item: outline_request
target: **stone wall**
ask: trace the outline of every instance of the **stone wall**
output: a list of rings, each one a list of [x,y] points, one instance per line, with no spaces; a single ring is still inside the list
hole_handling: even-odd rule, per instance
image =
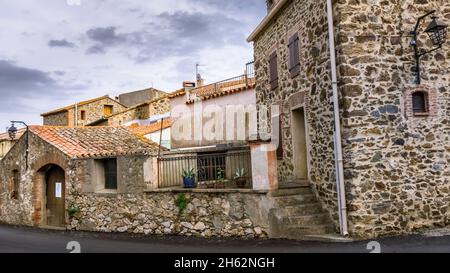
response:
[[[422,86],[418,87],[414,83],[415,78],[413,49],[410,45],[411,38],[409,32],[414,29],[417,18],[431,10],[437,10],[436,15],[450,26],[450,2],[446,0],[417,1],[413,0],[379,1],[360,1],[342,0],[336,6],[338,38],[338,58],[343,110],[344,158],[348,196],[349,220],[350,231],[354,236],[367,237],[411,232],[418,229],[447,225],[450,218],[450,92],[450,41],[443,45],[443,49],[437,51],[422,59]],[[411,91],[418,88],[430,91],[430,115],[417,117],[411,115],[408,109]],[[425,49],[433,48],[427,35],[420,35],[419,47]],[[421,26],[422,32],[432,18],[428,17]]]
[[[168,98],[164,97],[159,98],[142,104],[126,110],[120,113],[118,113],[108,118],[107,126],[119,126],[127,123],[134,120],[145,120],[151,118],[152,116],[164,114],[170,112],[170,106]]]
[[[265,195],[240,194],[200,193],[181,193],[188,199],[186,208],[181,215],[175,201],[178,197],[178,193],[150,192],[139,194],[86,194],[74,195],[71,201],[78,206],[80,210],[70,222],[67,229],[108,232],[121,232],[150,234],[183,235],[189,236],[194,235],[208,237],[214,236],[227,237],[231,236],[248,237],[267,237],[268,220],[261,216],[259,211]]]
[[[309,178],[314,190],[319,197],[323,205],[330,213],[337,222],[337,209],[335,183],[335,170],[333,148],[333,116],[331,100],[331,79],[328,43],[328,33],[326,11],[326,1],[305,0],[294,0],[286,4],[259,35],[255,39],[254,43],[256,75],[257,79],[256,94],[258,107],[264,106],[269,107],[273,104],[281,104],[283,113],[282,120],[282,137],[283,155],[278,164],[280,184],[295,179],[294,171],[294,155],[292,139],[291,108],[298,106],[304,107],[307,122],[308,152],[309,156],[308,160]],[[288,69],[289,63],[288,38],[296,32],[300,37],[300,74],[292,79]],[[279,88],[271,90],[269,79],[269,56],[276,48],[278,59]]]
[[[127,108],[116,101],[110,98],[106,98],[95,102],[84,105],[78,107],[78,126],[83,126],[92,122],[96,121],[100,119],[104,116],[104,105],[112,105],[113,107],[113,114],[115,114],[123,111],[127,109]],[[85,120],[81,120],[81,111],[85,111],[86,115],[86,119]]]
[[[78,111],[77,119],[78,121],[77,126],[84,126],[100,119],[104,116],[104,106],[109,105],[113,106],[113,114],[117,113],[122,112],[128,108],[118,102],[108,97],[109,98],[105,98],[81,105],[77,107]],[[62,112],[49,115],[43,117],[43,124],[51,126],[75,126],[75,109],[74,107]],[[81,112],[85,110],[85,120],[81,120]]]
[[[54,126],[67,126],[68,124],[68,113],[69,112],[66,111],[62,112],[46,116],[43,117],[43,125]]]

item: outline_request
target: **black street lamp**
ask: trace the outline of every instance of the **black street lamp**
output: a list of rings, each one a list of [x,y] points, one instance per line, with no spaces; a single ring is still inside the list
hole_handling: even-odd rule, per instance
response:
[[[425,31],[429,36],[432,42],[436,47],[434,49],[427,51],[419,50],[417,43],[418,36],[419,34],[418,30],[422,21],[427,17],[435,13],[437,11],[431,11],[418,19],[415,28],[411,33],[413,37],[411,44],[414,48],[416,64],[416,74],[417,72],[416,81],[416,85],[421,83],[420,58],[436,50],[441,49],[446,40],[447,25],[442,22],[435,16],[432,17],[432,21],[426,29]]]
[[[11,127],[8,129],[8,133],[11,139],[11,140],[15,140],[18,130],[15,126],[16,123],[21,124],[23,124],[26,128],[26,166],[26,170],[28,170],[29,144],[29,139],[28,135],[29,129],[28,125],[25,122],[21,121],[11,121]]]

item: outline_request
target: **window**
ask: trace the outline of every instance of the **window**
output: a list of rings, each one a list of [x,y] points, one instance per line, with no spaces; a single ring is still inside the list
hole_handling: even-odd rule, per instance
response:
[[[114,157],[113,159],[107,159],[103,160],[104,171],[105,183],[105,189],[117,189],[117,161]]]
[[[412,95],[413,114],[416,115],[421,115],[429,113],[428,96],[426,92],[418,91],[420,92],[414,92]]]
[[[289,71],[291,75],[292,78],[299,75],[300,71],[300,63],[299,42],[299,37],[297,33],[295,34],[289,38],[289,42],[288,46],[289,50]]]
[[[12,199],[18,199],[19,195],[19,188],[20,178],[20,174],[18,170],[14,170],[13,173],[13,186],[11,196]]]
[[[277,52],[275,51],[270,55],[269,60],[270,79],[270,82],[271,90],[273,90],[277,88],[278,86],[278,69],[277,56]]]
[[[108,116],[112,115],[113,111],[113,106],[111,105],[104,105],[104,116]]]
[[[206,154],[200,155],[200,153],[197,159],[198,167],[198,181],[200,182],[209,181],[213,181],[218,179],[218,175],[220,171],[225,171],[226,166],[225,161],[225,154]]]
[[[81,110],[80,115],[80,119],[84,121],[85,119],[86,121],[86,111],[85,110]]]

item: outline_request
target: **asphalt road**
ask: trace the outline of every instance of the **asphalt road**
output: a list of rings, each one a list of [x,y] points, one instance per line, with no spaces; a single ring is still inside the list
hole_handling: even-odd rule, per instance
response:
[[[68,253],[67,244],[72,241],[78,242],[82,253],[356,253],[369,253],[367,246],[369,241],[362,241],[346,243],[333,243],[278,240],[211,239],[171,236],[162,237],[148,236],[133,236],[126,234],[108,234],[81,232],[58,231],[0,225],[0,253]],[[418,253],[422,252],[433,253],[450,253],[450,236],[427,237],[422,235],[407,236],[378,239],[382,253]]]

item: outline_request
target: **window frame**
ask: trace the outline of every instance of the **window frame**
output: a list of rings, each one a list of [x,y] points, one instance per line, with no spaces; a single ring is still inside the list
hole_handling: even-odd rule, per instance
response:
[[[13,182],[13,183],[11,191],[11,198],[17,200],[18,200],[19,196],[20,184],[20,171],[17,169],[16,169],[12,171],[13,175],[12,174]]]
[[[86,119],[86,111],[85,110],[81,110],[80,113],[80,119],[81,121],[85,121]]]
[[[112,115],[114,110],[114,106],[112,105],[106,104],[104,105],[103,106],[103,115],[106,117],[108,117]],[[105,113],[107,112],[106,109],[110,109],[110,113],[109,114]]]
[[[118,190],[118,171],[117,158],[109,158],[101,160],[103,164],[104,178],[104,189],[109,190]],[[113,175],[110,175],[112,171]],[[110,165],[107,164],[112,164]],[[111,181],[112,178],[112,183]]]
[[[412,105],[412,109],[411,109],[414,116],[428,116],[430,113],[430,109],[428,93],[424,91],[416,91],[411,94]],[[420,94],[421,104],[423,104],[423,107],[417,108],[415,102],[416,102],[415,97],[419,96]]]

